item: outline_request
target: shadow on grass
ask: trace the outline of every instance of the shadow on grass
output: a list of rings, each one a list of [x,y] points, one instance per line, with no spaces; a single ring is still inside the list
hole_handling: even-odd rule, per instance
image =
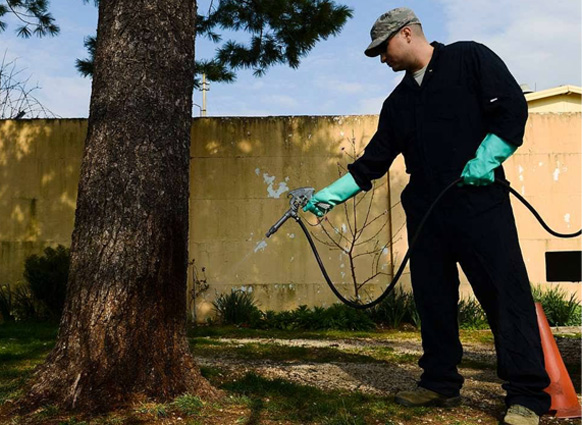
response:
[[[252,425],[259,424],[263,415],[272,420],[288,420],[299,423],[310,423],[363,425],[372,421],[391,424],[391,419],[396,420],[412,416],[418,419],[430,414],[431,408],[403,408],[385,397],[364,394],[356,391],[342,391],[338,390],[326,391],[310,386],[296,384],[282,379],[268,379],[251,372],[236,381],[224,383],[221,388],[247,400],[247,405],[251,411],[250,417],[244,425]]]
[[[224,357],[255,361],[268,360],[276,362],[311,363],[345,362],[350,363],[382,363],[386,360],[376,358],[372,356],[363,354],[345,352],[339,349],[330,347],[314,347],[292,346],[264,343],[250,343],[238,344],[226,342],[219,342],[202,338],[195,338],[190,340],[190,347],[196,356],[213,358],[220,357]]]
[[[5,323],[0,326],[0,405],[9,400],[18,396],[22,387],[29,378],[37,365],[41,364],[54,345],[58,326],[51,323]]]

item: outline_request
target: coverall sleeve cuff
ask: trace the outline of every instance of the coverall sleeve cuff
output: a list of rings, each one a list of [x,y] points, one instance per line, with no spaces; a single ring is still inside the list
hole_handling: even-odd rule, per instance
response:
[[[372,182],[364,177],[358,170],[357,163],[348,164],[347,168],[350,173],[354,179],[354,180],[361,190],[365,191],[369,191],[372,187]]]

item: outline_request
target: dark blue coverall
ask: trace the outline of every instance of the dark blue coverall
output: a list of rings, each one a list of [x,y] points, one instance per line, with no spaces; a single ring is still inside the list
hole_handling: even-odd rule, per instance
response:
[[[464,380],[456,369],[462,358],[462,347],[459,339],[457,313],[459,279],[456,263],[460,264],[486,314],[495,339],[498,374],[507,393],[506,405],[519,404],[531,409],[540,415],[547,412],[550,406],[550,396],[542,390],[549,385],[529,282],[519,243],[508,191],[498,184],[480,187],[469,186],[455,187],[442,199],[423,229],[410,258],[411,277],[415,301],[421,320],[422,341],[424,353],[419,362],[423,372],[419,385],[447,396],[458,396]],[[516,146],[522,145],[527,113],[527,104],[521,89],[501,59],[485,46],[474,42],[459,42],[447,46],[433,42],[434,51],[421,85],[408,73],[385,101],[381,111],[377,130],[361,157],[347,167],[362,190],[371,189],[371,181],[383,176],[399,153],[403,153],[410,181],[400,197],[406,214],[409,239],[415,234],[420,220],[439,192],[460,176],[466,163],[471,160],[486,134],[491,133]],[[503,168],[495,169],[496,178],[504,178]]]

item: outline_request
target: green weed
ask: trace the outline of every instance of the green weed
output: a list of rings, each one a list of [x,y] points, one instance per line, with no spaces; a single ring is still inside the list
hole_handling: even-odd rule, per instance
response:
[[[179,411],[186,415],[194,415],[198,414],[204,405],[203,401],[197,396],[186,394],[177,398],[176,398],[172,404],[172,406],[176,407]]]
[[[582,308],[580,303],[577,299],[575,293],[568,296],[564,290],[557,287],[551,287],[545,290],[540,286],[536,286],[532,288],[532,294],[535,301],[541,303],[543,309],[550,326],[580,326],[582,323]]]

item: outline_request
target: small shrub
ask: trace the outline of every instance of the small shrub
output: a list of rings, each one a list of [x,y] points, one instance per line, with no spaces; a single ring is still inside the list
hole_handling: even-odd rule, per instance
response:
[[[357,310],[342,304],[334,304],[328,308],[319,310],[316,314],[321,316],[321,327],[325,330],[344,330],[363,331],[375,329],[376,325],[368,315],[361,310]]]
[[[14,321],[13,308],[13,297],[11,289],[9,284],[0,286],[0,316],[4,322],[9,322]]]
[[[45,305],[50,315],[57,318],[61,316],[65,301],[66,291],[70,260],[70,253],[68,249],[61,245],[55,249],[48,247],[44,250],[44,254],[40,256],[36,255],[32,255],[25,260],[25,266],[24,277],[28,281],[32,294]]]
[[[481,329],[488,329],[489,327],[484,310],[476,299],[472,298],[461,299],[458,304],[458,317],[459,327],[462,329],[470,329],[474,330]]]
[[[230,294],[222,294],[212,303],[217,314],[219,321],[224,324],[234,324],[239,325],[244,324],[249,325],[259,320],[261,313],[256,304],[252,293],[232,290]]]
[[[406,323],[420,327],[420,321],[412,293],[405,292],[401,289],[394,290],[387,295],[385,299],[373,308],[369,310],[369,315],[372,320],[377,323],[386,325],[392,328],[397,328]]]
[[[544,291],[541,286],[532,287],[532,294],[535,302],[540,302],[550,326],[580,326],[582,319],[582,310],[580,302],[576,298],[575,293],[568,296],[564,290],[558,287],[552,287]]]
[[[50,316],[44,304],[34,297],[28,284],[19,284],[14,290],[8,283],[0,288],[0,316],[4,322],[23,321],[35,321],[48,319]]]
[[[294,310],[280,312],[268,311],[261,314],[260,318],[251,324],[252,327],[263,329],[298,330],[371,330],[375,328],[375,324],[366,313],[341,304],[335,304],[327,308],[318,306],[311,308],[303,305]]]

